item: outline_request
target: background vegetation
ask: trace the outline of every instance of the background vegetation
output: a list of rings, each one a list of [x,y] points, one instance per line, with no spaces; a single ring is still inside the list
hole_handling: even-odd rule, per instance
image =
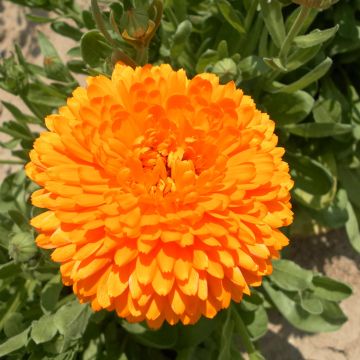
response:
[[[0,145],[12,152],[13,160],[2,159],[3,163],[27,163],[29,151],[45,116],[63,104],[77,85],[77,74],[108,74],[117,60],[171,64],[175,68],[184,68],[190,77],[203,71],[216,73],[223,83],[232,80],[255,99],[256,103],[276,121],[280,144],[285,147],[295,185],[292,195],[296,222],[285,232],[291,238],[345,227],[348,239],[355,251],[360,252],[359,220],[360,216],[360,148],[360,74],[359,61],[360,53],[359,0],[343,0],[326,9],[309,9],[285,0],[256,0],[232,1],[228,0],[102,1],[99,8],[93,3],[93,11],[80,9],[74,0],[13,0],[24,6],[43,9],[49,12],[47,16],[28,15],[30,21],[41,23],[49,22],[53,31],[77,41],[79,45],[69,50],[70,61],[63,63],[55,48],[43,33],[39,33],[38,39],[44,59],[42,68],[29,63],[16,44],[12,56],[2,60],[0,67],[0,87],[21,98],[29,110],[26,114],[10,103],[2,102],[12,115],[12,119],[3,123],[0,131],[8,135],[8,140]],[[262,287],[212,320],[203,319],[194,326],[163,326],[159,331],[152,331],[142,324],[130,324],[107,312],[93,314],[87,305],[80,305],[69,288],[62,286],[57,265],[51,262],[48,253],[36,248],[29,220],[38,211],[29,204],[29,194],[37,188],[20,171],[7,176],[0,189],[0,357],[12,359],[201,359],[242,359],[238,349],[248,353],[251,359],[263,359],[256,342],[267,332],[268,314],[274,308],[295,327],[306,332],[336,331],[347,319],[338,304],[352,294],[347,285],[300,267],[289,259],[276,260],[274,274],[265,280]],[[163,9],[163,18],[155,35],[151,31],[151,23],[158,24]],[[153,36],[147,54],[148,39]]]

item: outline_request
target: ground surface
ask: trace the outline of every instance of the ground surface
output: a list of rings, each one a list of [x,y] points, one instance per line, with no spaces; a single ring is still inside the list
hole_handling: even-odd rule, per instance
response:
[[[342,308],[350,319],[338,332],[334,333],[312,335],[297,331],[287,324],[275,313],[272,317],[272,323],[269,332],[261,342],[262,349],[268,360],[360,360],[360,255],[356,255],[349,245],[343,232],[333,232],[326,237],[314,237],[294,240],[289,250],[290,257],[295,259],[297,263],[309,269],[313,269],[348,283],[354,288],[354,295],[343,303]],[[60,53],[65,54],[72,44],[57,36],[45,25],[34,25],[25,20],[23,9],[6,1],[0,0],[0,56],[11,53],[14,40],[21,44],[27,59],[31,59],[40,65],[42,61],[36,41],[36,29],[40,29],[50,37]],[[17,105],[22,106],[17,99],[10,96],[0,89],[0,100],[10,101]],[[10,169],[8,166],[0,165],[0,178],[1,180]],[[7,120],[8,116],[4,110],[0,115],[1,122]],[[0,149],[0,158],[5,160],[9,155]],[[85,4],[91,1],[80,1]]]

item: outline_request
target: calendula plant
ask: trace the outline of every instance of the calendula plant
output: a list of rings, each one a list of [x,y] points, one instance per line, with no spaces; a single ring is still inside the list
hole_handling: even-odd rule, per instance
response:
[[[11,2],[48,11],[48,16],[28,15],[30,21],[49,24],[54,31],[77,42],[68,53],[70,60],[65,64],[50,41],[41,33],[37,36],[44,59],[43,66],[32,65],[18,48],[0,64],[0,88],[19,97],[30,111],[23,114],[13,103],[2,102],[14,119],[4,122],[0,129],[9,139],[0,145],[11,151],[13,158],[0,161],[27,167],[6,177],[0,188],[0,299],[0,357],[13,359],[241,359],[246,351],[250,359],[266,359],[257,342],[267,331],[269,310],[276,309],[296,328],[308,332],[336,331],[347,319],[338,304],[352,293],[350,286],[299,266],[289,259],[279,259],[279,252],[297,234],[307,235],[344,227],[354,250],[360,252],[359,217],[360,212],[358,142],[360,135],[358,63],[360,42],[356,12],[360,10],[359,1],[212,0],[90,1],[91,8],[82,10],[74,1],[23,1]],[[76,74],[91,75],[79,86]]]

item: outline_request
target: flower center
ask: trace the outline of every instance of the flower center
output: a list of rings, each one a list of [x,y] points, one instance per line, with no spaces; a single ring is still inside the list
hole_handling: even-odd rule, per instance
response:
[[[161,195],[164,196],[171,192],[176,192],[175,175],[175,169],[179,163],[183,162],[184,150],[180,147],[173,151],[166,149],[161,150],[147,147],[142,147],[139,158],[142,164],[143,169],[146,175],[146,183],[150,194],[156,197]]]

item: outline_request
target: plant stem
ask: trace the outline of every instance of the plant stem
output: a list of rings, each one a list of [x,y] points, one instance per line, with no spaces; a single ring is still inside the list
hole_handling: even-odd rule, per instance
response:
[[[68,294],[68,295],[62,298],[58,301],[56,305],[55,310],[59,309],[61,307],[72,300],[73,298],[74,300],[74,294]]]
[[[137,50],[136,59],[136,63],[140,66],[142,66],[148,63],[148,47],[146,46],[142,46],[135,49]]]
[[[4,160],[0,159],[0,164],[13,165],[24,165],[24,162],[13,160]]]
[[[132,67],[133,68],[137,67],[137,63],[131,58],[123,52],[117,49],[116,49],[113,51],[112,60],[113,65],[114,67],[116,63],[120,61],[127,65]]]
[[[97,0],[91,0],[91,6],[93,17],[98,28],[109,43],[113,46],[117,47],[117,45],[108,32],[105,25]]]
[[[0,321],[0,330],[2,330],[7,319],[10,315],[18,310],[22,304],[22,297],[26,295],[25,291],[28,287],[31,281],[27,280],[26,279],[25,285],[23,282],[19,287],[18,285],[18,290],[10,305],[3,316],[2,317]]]
[[[167,16],[175,27],[176,27],[180,24],[179,23],[174,13],[171,8],[166,8],[164,11]]]
[[[257,351],[254,345],[251,340],[246,327],[240,315],[234,307],[232,307],[232,311],[234,315],[236,318],[235,324],[237,332],[238,332],[241,337],[242,342],[246,350],[249,355],[254,353]]]
[[[301,29],[306,19],[312,10],[309,7],[301,6],[300,11],[292,26],[289,31],[281,48],[279,53],[279,57],[282,63],[286,66],[287,61],[287,57],[292,43],[295,37],[297,36]]]

